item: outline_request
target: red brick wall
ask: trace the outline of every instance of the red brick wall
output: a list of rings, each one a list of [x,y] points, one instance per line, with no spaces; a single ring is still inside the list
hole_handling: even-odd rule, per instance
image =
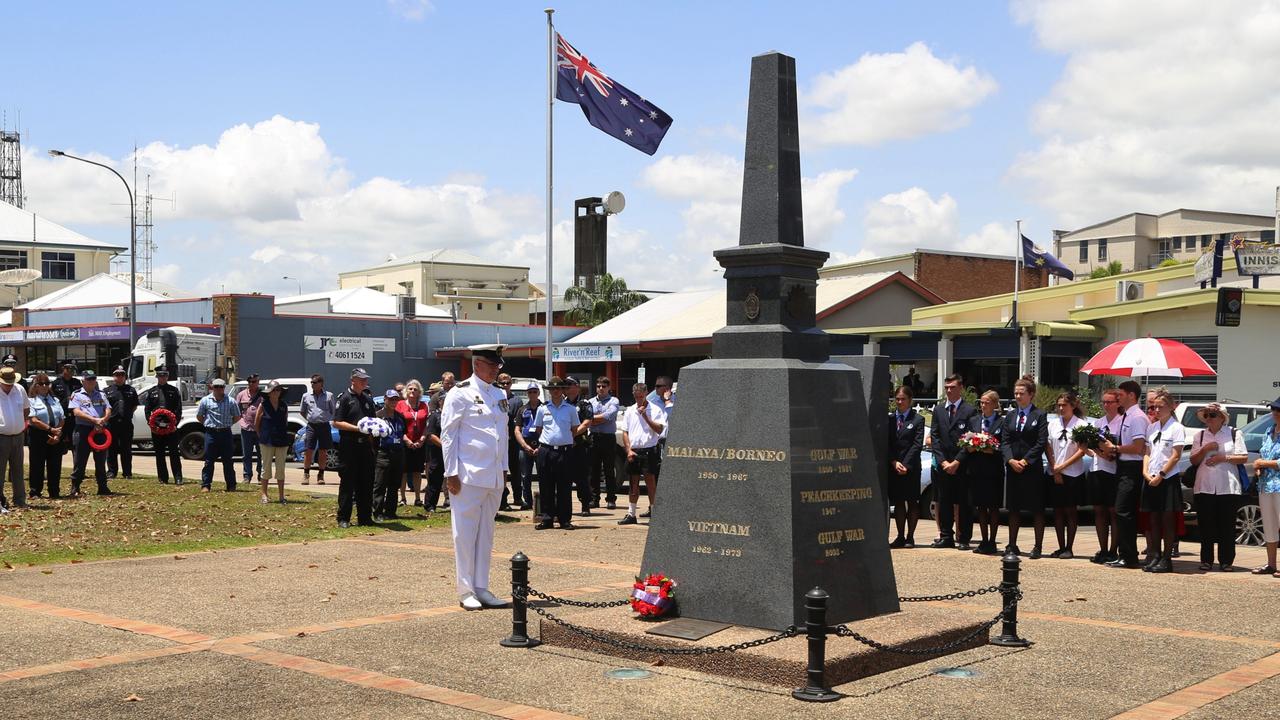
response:
[[[920,252],[916,255],[915,280],[947,301],[962,300],[1010,292],[1014,289],[1014,260],[970,257]],[[1043,287],[1048,283],[1044,272],[1023,268],[1020,288],[1024,289]]]

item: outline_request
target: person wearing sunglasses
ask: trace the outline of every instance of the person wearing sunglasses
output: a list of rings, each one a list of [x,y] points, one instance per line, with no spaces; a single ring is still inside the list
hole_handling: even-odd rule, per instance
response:
[[[1168,391],[1159,387],[1148,406],[1154,408],[1157,421],[1149,427],[1148,450],[1143,461],[1143,475],[1145,482],[1142,488],[1140,508],[1150,514],[1150,526],[1152,546],[1152,558],[1144,567],[1145,572],[1168,573],[1173,572],[1172,563],[1173,546],[1176,539],[1176,512],[1181,506],[1181,489],[1175,469],[1180,459],[1185,442],[1185,429],[1172,415],[1174,405]]]
[[[332,392],[325,390],[324,379],[320,374],[313,374],[310,379],[310,390],[303,394],[300,404],[300,411],[307,424],[304,457],[302,485],[310,484],[310,472],[314,453],[318,466],[318,485],[325,485],[324,474],[327,464],[328,454],[334,445],[330,423],[333,419],[334,407],[334,396]]]
[[[1205,427],[1196,433],[1192,441],[1190,461],[1195,469],[1193,490],[1197,521],[1201,533],[1200,571],[1211,571],[1216,546],[1220,571],[1232,572],[1236,551],[1236,516],[1242,501],[1243,489],[1238,469],[1248,458],[1242,433],[1226,424],[1226,415],[1220,404],[1213,402],[1199,409],[1196,414]]]
[[[37,372],[34,379],[30,399],[29,457],[30,497],[40,497],[46,488],[50,499],[59,499],[62,459],[64,454],[61,437],[66,417],[60,401],[51,394],[51,381],[45,372]]]

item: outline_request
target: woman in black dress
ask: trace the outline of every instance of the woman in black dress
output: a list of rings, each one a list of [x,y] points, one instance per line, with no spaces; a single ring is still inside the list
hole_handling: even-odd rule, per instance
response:
[[[920,511],[921,452],[923,448],[925,427],[924,418],[912,408],[914,390],[903,384],[895,393],[896,410],[888,417],[888,450],[889,500],[893,507],[897,535],[890,548],[915,548],[914,534]]]
[[[962,448],[958,456],[967,474],[972,498],[981,535],[981,540],[972,552],[991,555],[998,554],[996,535],[999,524],[999,510],[1002,504],[1004,481],[1004,463],[1001,450],[998,446],[994,452],[970,452]],[[999,414],[999,395],[993,390],[987,390],[979,399],[979,415],[974,430],[992,435],[1002,446],[1003,442],[1003,419]]]

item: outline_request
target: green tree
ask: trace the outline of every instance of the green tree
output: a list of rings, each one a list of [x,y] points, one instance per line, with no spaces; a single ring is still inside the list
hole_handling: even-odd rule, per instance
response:
[[[1103,267],[1095,268],[1089,275],[1089,279],[1097,279],[1119,275],[1123,273],[1121,262],[1117,261],[1112,261]]]
[[[566,320],[579,326],[590,327],[600,324],[647,301],[645,295],[629,290],[624,279],[606,273],[597,277],[594,292],[576,285],[568,288],[565,293],[565,301],[574,305],[566,313]]]

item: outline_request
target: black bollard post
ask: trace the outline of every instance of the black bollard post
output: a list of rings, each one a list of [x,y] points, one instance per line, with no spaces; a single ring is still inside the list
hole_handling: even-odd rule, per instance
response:
[[[540,640],[529,637],[527,631],[527,598],[529,559],[522,551],[518,551],[511,559],[512,591],[512,634],[500,641],[500,646],[512,648],[532,648],[541,644]]]
[[[815,587],[806,594],[806,630],[808,645],[807,685],[792,692],[794,699],[809,702],[829,702],[843,697],[826,686],[825,677],[825,648],[828,629],[826,622],[826,606],[829,595],[819,587]]]
[[[1018,556],[1011,552],[1002,557],[1003,578],[1000,587],[1003,606],[1008,608],[1003,618],[1001,634],[990,640],[990,644],[1008,647],[1028,647],[1031,643],[1017,635],[1017,596],[1020,586],[1020,560]]]

